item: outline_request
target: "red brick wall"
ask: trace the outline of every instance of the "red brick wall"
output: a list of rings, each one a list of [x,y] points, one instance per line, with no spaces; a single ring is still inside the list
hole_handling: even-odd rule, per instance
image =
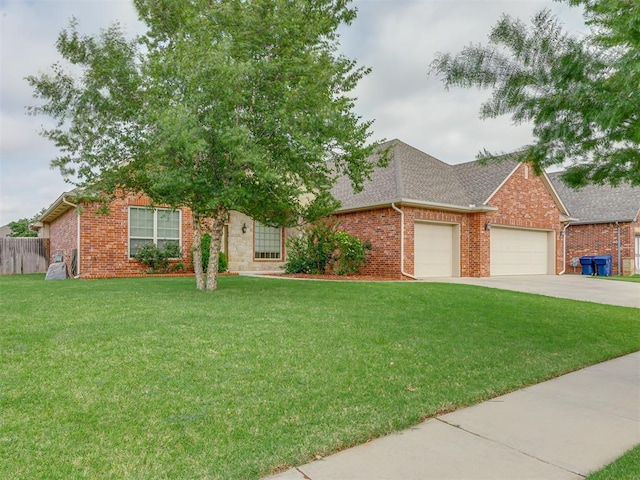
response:
[[[488,213],[485,220],[492,224],[529,228],[555,230],[556,258],[556,274],[562,269],[562,252],[560,211],[548,190],[542,178],[534,175],[532,167],[522,164],[509,178],[490,200],[491,205],[498,207],[498,211]]]
[[[146,267],[138,261],[128,257],[128,216],[129,206],[147,206],[151,203],[147,197],[138,195],[132,195],[113,201],[110,205],[108,216],[96,213],[99,206],[97,203],[84,205],[80,222],[80,274],[81,278],[119,277],[143,273]],[[182,208],[181,221],[182,243],[182,261],[188,271],[192,271],[190,253],[193,237],[192,216],[190,210]],[[53,242],[54,235],[52,230],[51,237]],[[52,228],[57,221],[52,222]]]
[[[566,229],[566,273],[575,273],[569,263],[572,259],[587,255],[612,255],[612,275],[618,275],[618,226],[614,223],[599,224],[571,225]],[[621,258],[635,257],[634,228],[640,226],[639,221],[634,223],[620,223]],[[578,275],[582,272],[579,265],[575,270]]]
[[[372,210],[354,212],[334,215],[341,225],[341,229],[365,241],[370,240],[372,248],[367,264],[359,272],[364,275],[374,275],[396,277],[401,277],[400,252],[400,214],[391,208],[381,208]]]
[[[67,274],[71,276],[71,268],[72,250],[78,246],[77,239],[77,234],[78,216],[75,209],[70,209],[64,213],[50,224],[49,230],[50,240],[50,261],[53,262],[53,256],[57,253],[62,253],[67,267]]]
[[[485,277],[490,276],[490,231],[485,228],[488,221],[486,213],[477,213],[469,215],[469,227],[466,233],[461,231],[461,276],[476,277]],[[466,253],[466,259],[464,263],[462,262],[464,253]]]

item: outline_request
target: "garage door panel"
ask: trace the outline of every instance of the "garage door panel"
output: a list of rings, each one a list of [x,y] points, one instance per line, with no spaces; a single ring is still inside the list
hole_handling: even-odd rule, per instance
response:
[[[549,247],[549,232],[545,231],[492,227],[491,233],[491,275],[514,275],[537,274],[548,274],[551,253]]]
[[[456,275],[457,271],[455,267],[456,256],[455,252],[456,230],[455,225],[447,224],[416,223],[414,233],[414,274],[419,277],[450,277]]]

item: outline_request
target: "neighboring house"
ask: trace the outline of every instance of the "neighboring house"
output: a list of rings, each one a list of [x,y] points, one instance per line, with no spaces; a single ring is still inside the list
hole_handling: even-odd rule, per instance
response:
[[[12,231],[8,224],[6,225],[0,226],[0,238],[9,237],[12,232]]]
[[[143,195],[131,195],[110,202],[108,215],[98,213],[99,203],[76,203],[74,192],[66,192],[61,195],[43,214],[32,228],[38,231],[40,237],[50,238],[50,255],[63,254],[70,276],[85,278],[120,277],[142,274],[146,267],[133,257],[137,248],[144,243],[153,242],[159,246],[168,241],[178,241],[182,251],[182,261],[188,271],[192,272],[191,249],[193,241],[192,213],[186,208],[174,210],[160,206],[151,209],[149,198]],[[225,226],[222,249],[228,256],[228,270],[233,271],[275,271],[283,264],[285,256],[285,237],[293,234],[292,230],[265,226],[238,212],[232,211]]]
[[[612,274],[616,275],[622,272],[623,263],[627,261],[640,274],[640,187],[633,187],[628,184],[623,184],[618,187],[591,185],[578,189],[569,188],[560,179],[561,171],[548,175],[572,216],[578,219],[568,224],[566,231],[566,272],[574,272],[573,264],[579,257],[589,255],[612,255]],[[575,272],[580,273],[580,266]]]
[[[398,140],[394,140],[381,147],[391,146],[389,165],[385,168],[377,168],[361,193],[354,194],[348,181],[342,177],[332,192],[343,204],[335,213],[344,230],[372,243],[370,258],[362,273],[399,277],[403,274],[416,277],[484,277],[492,275],[557,274],[563,270],[562,227],[569,219],[569,213],[546,175],[536,176],[529,165],[510,160],[483,166],[477,162],[449,165]]]

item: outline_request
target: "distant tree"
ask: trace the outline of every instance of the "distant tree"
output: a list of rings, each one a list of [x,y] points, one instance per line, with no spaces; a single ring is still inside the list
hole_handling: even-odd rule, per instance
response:
[[[510,113],[515,123],[533,122],[534,143],[522,149],[522,159],[531,161],[538,172],[549,166],[570,163],[562,179],[572,187],[591,183],[616,185],[623,181],[640,186],[640,2],[627,0],[564,0],[572,5],[584,7],[584,17],[592,33],[584,37],[567,35],[558,20],[546,10],[534,16],[531,27],[504,15],[490,33],[488,46],[470,45],[456,55],[438,54],[431,65],[432,71],[440,75],[446,87],[456,86],[492,89],[492,97],[481,107],[481,118],[486,119]],[[484,151],[479,158],[494,158],[494,154]]]
[[[11,231],[8,235],[10,237],[37,237],[37,232],[30,230],[30,226],[41,217],[40,216],[47,210],[44,207],[39,213],[34,216],[30,218],[24,218],[14,221],[10,222],[8,225]]]
[[[18,220],[10,222],[8,225],[11,231],[8,235],[10,237],[37,237],[37,232],[30,230],[30,226],[33,220],[28,218],[23,218]]]
[[[374,166],[367,160],[375,145],[369,142],[371,122],[363,121],[353,113],[354,100],[349,93],[369,70],[337,53],[339,25],[352,23],[357,11],[348,7],[350,0],[197,0],[183,2],[133,0],[140,18],[148,27],[146,34],[129,41],[116,23],[96,37],[80,36],[75,20],[58,37],[57,50],[69,66],[54,64],[52,72],[27,78],[42,104],[30,108],[31,113],[48,115],[59,121],[56,127],[42,132],[58,146],[63,154],[51,162],[68,178],[75,174],[77,185],[112,196],[123,190],[145,192],[155,203],[190,208],[194,216],[194,262],[197,289],[216,289],[223,226],[231,209],[243,212],[265,224],[282,227],[317,218],[333,210],[338,205],[329,192],[337,175],[347,174],[357,190]],[[211,234],[207,277],[202,276],[201,234]]]

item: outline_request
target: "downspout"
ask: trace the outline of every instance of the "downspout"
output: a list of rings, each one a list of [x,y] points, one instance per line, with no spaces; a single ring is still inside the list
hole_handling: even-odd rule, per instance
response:
[[[77,218],[77,248],[76,263],[77,261],[76,270],[76,275],[73,277],[77,279],[80,277],[80,254],[81,256],[80,249],[80,216],[78,213]],[[65,204],[78,209],[79,207],[78,205],[70,202],[63,196],[61,201]]]
[[[621,259],[621,227],[618,221],[616,221],[617,231],[617,262],[618,276],[622,276]]]
[[[563,264],[562,262],[563,267],[562,271],[559,272],[558,275],[562,275],[565,274],[566,270],[566,232],[567,228],[571,225],[571,222],[567,222],[564,226],[561,232],[562,233],[563,243],[563,254],[562,258]]]
[[[405,272],[404,267],[404,212],[395,205],[395,203],[391,203],[391,207],[400,214],[401,224],[400,249],[401,261],[400,266],[401,264],[401,274],[410,278],[417,280],[417,278],[409,273]]]

